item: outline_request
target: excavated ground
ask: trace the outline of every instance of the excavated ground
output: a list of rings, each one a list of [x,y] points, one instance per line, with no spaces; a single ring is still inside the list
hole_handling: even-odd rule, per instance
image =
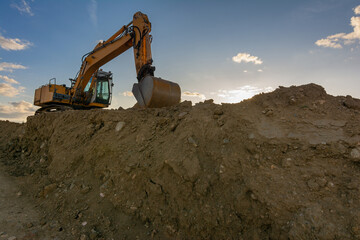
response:
[[[58,239],[360,239],[360,100],[349,97],[336,97],[328,95],[321,86],[311,84],[287,88],[281,87],[271,93],[261,94],[240,103],[216,105],[210,100],[192,106],[189,101],[170,108],[148,109],[69,111],[61,113],[48,113],[29,117],[26,124],[0,122],[1,160],[8,173],[20,180],[21,196],[30,200],[40,212],[41,219],[28,225],[27,231],[31,233],[32,239],[40,238],[45,231]]]

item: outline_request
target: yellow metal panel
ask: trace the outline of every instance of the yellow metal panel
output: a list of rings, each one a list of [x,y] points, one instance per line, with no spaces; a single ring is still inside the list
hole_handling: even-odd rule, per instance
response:
[[[41,98],[40,103],[43,104],[49,102],[51,102],[53,99],[53,93],[50,88],[48,84],[47,86],[45,86],[41,87]]]
[[[35,90],[34,103],[34,105],[39,106],[40,106],[41,96],[41,88],[39,88]]]
[[[68,94],[66,92],[66,87],[65,87],[61,85],[55,85],[56,89],[56,93],[64,94]]]

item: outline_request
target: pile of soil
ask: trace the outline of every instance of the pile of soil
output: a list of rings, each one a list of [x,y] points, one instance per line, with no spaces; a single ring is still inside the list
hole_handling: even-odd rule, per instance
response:
[[[55,232],[65,239],[280,239],[360,239],[360,100],[349,97],[336,97],[328,95],[321,86],[310,84],[297,87],[281,87],[270,93],[261,94],[240,103],[216,105],[210,100],[192,106],[190,101],[169,108],[145,109],[70,111],[59,113],[47,113],[29,117],[26,124],[0,122],[1,160],[11,174],[26,179],[27,184],[23,186],[24,193],[32,197],[44,213],[40,226]]]

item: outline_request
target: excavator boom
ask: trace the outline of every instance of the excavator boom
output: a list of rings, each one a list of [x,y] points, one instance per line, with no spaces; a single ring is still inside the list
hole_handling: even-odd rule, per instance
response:
[[[34,104],[42,107],[47,111],[52,108],[48,106],[57,105],[55,109],[59,109],[58,105],[62,105],[74,108],[83,108],[106,107],[109,105],[111,94],[112,80],[112,76],[111,72],[104,72],[99,68],[123,53],[132,47],[134,52],[135,65],[138,82],[133,85],[133,93],[140,107],[161,107],[174,105],[180,102],[180,88],[178,84],[159,78],[154,77],[155,68],[152,64],[151,43],[151,25],[146,14],[139,12],[134,14],[133,21],[121,28],[107,40],[103,42],[99,42],[92,51],[83,56],[81,67],[75,79],[70,79],[73,85],[69,88],[63,85],[50,84],[43,86],[35,91],[35,95]]]

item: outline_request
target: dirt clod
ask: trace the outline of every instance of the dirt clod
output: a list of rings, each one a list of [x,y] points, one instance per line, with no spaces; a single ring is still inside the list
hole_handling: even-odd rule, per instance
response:
[[[360,150],[357,148],[353,148],[355,149],[352,149],[350,154],[352,158],[356,161],[360,161]]]

